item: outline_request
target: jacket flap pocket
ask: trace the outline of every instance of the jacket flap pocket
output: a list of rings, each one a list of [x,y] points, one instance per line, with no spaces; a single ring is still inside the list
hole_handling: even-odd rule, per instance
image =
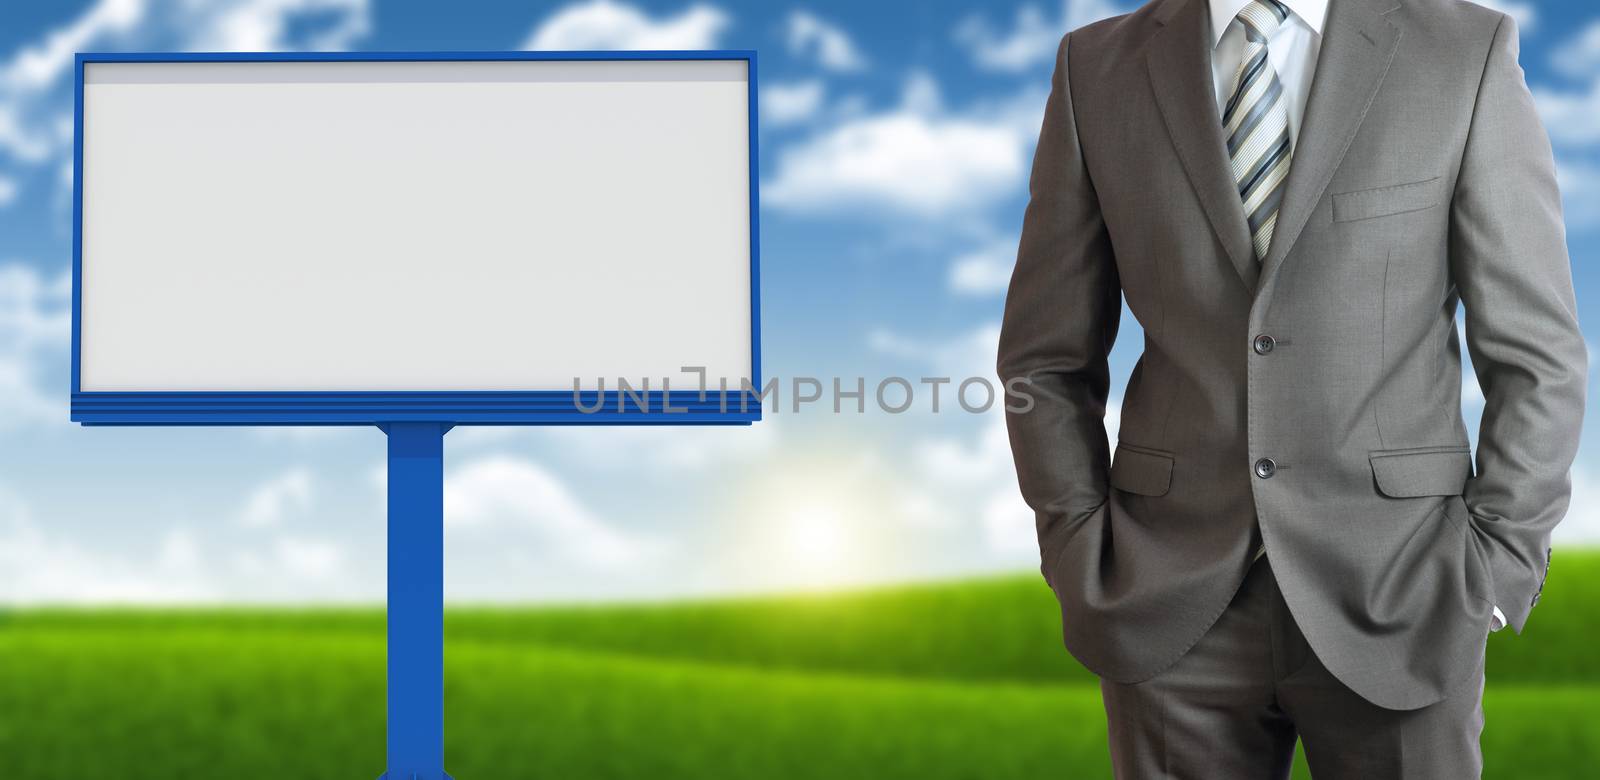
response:
[[[1118,443],[1113,459],[1110,475],[1111,486],[1133,493],[1152,496],[1160,496],[1168,492],[1173,464],[1172,455],[1153,450],[1132,448],[1128,445]]]
[[[1412,497],[1432,495],[1456,495],[1462,492],[1471,473],[1472,461],[1470,448],[1438,448],[1418,450],[1375,451],[1370,454],[1370,462],[1379,492],[1392,497]]]
[[[1419,210],[1431,207],[1440,202],[1443,180],[1439,176],[1430,179],[1390,186],[1337,193],[1332,196],[1333,221],[1351,221]]]

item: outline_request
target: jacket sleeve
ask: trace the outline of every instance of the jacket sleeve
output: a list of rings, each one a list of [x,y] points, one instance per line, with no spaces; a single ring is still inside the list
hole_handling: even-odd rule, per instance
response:
[[[1006,421],[1022,497],[1035,512],[1042,570],[1048,583],[1053,563],[1073,527],[1105,505],[1110,456],[1104,420],[1109,384],[1108,354],[1114,342],[1121,312],[1120,287],[1112,248],[1082,154],[1076,126],[1068,69],[1068,35],[1061,40],[1034,159],[1016,263],[1009,285],[999,340],[997,371],[1007,390]]]
[[[1551,145],[1538,116],[1518,60],[1519,44],[1515,20],[1503,14],[1487,55],[1451,207],[1449,253],[1452,273],[1465,310],[1465,341],[1485,399],[1476,456],[1476,474],[1463,489],[1475,542],[1490,573],[1489,595],[1519,634],[1542,588],[1549,562],[1551,533],[1568,508],[1571,490],[1570,468],[1576,455],[1586,396],[1588,354],[1578,321]]]

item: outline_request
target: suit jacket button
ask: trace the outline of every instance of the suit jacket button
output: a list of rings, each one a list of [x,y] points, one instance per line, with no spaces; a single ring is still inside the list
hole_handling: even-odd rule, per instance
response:
[[[1266,479],[1271,478],[1276,472],[1277,467],[1274,461],[1270,458],[1263,457],[1256,461],[1254,467],[1254,472],[1259,478]]]
[[[1275,345],[1275,340],[1271,335],[1265,334],[1260,334],[1254,338],[1253,344],[1255,352],[1264,355],[1272,351]]]

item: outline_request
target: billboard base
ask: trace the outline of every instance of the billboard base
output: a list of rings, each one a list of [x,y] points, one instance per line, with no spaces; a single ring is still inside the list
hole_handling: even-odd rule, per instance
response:
[[[388,436],[387,505],[388,526],[387,561],[387,773],[382,777],[397,780],[450,780],[443,768],[443,438],[452,425],[438,422],[391,422],[379,426]]]

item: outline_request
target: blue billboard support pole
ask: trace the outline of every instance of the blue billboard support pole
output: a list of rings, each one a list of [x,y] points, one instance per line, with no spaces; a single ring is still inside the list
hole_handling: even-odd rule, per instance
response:
[[[388,515],[387,720],[387,773],[379,780],[449,780],[443,769],[443,438],[452,425],[436,422],[390,422],[379,426],[388,436],[387,511]]]

